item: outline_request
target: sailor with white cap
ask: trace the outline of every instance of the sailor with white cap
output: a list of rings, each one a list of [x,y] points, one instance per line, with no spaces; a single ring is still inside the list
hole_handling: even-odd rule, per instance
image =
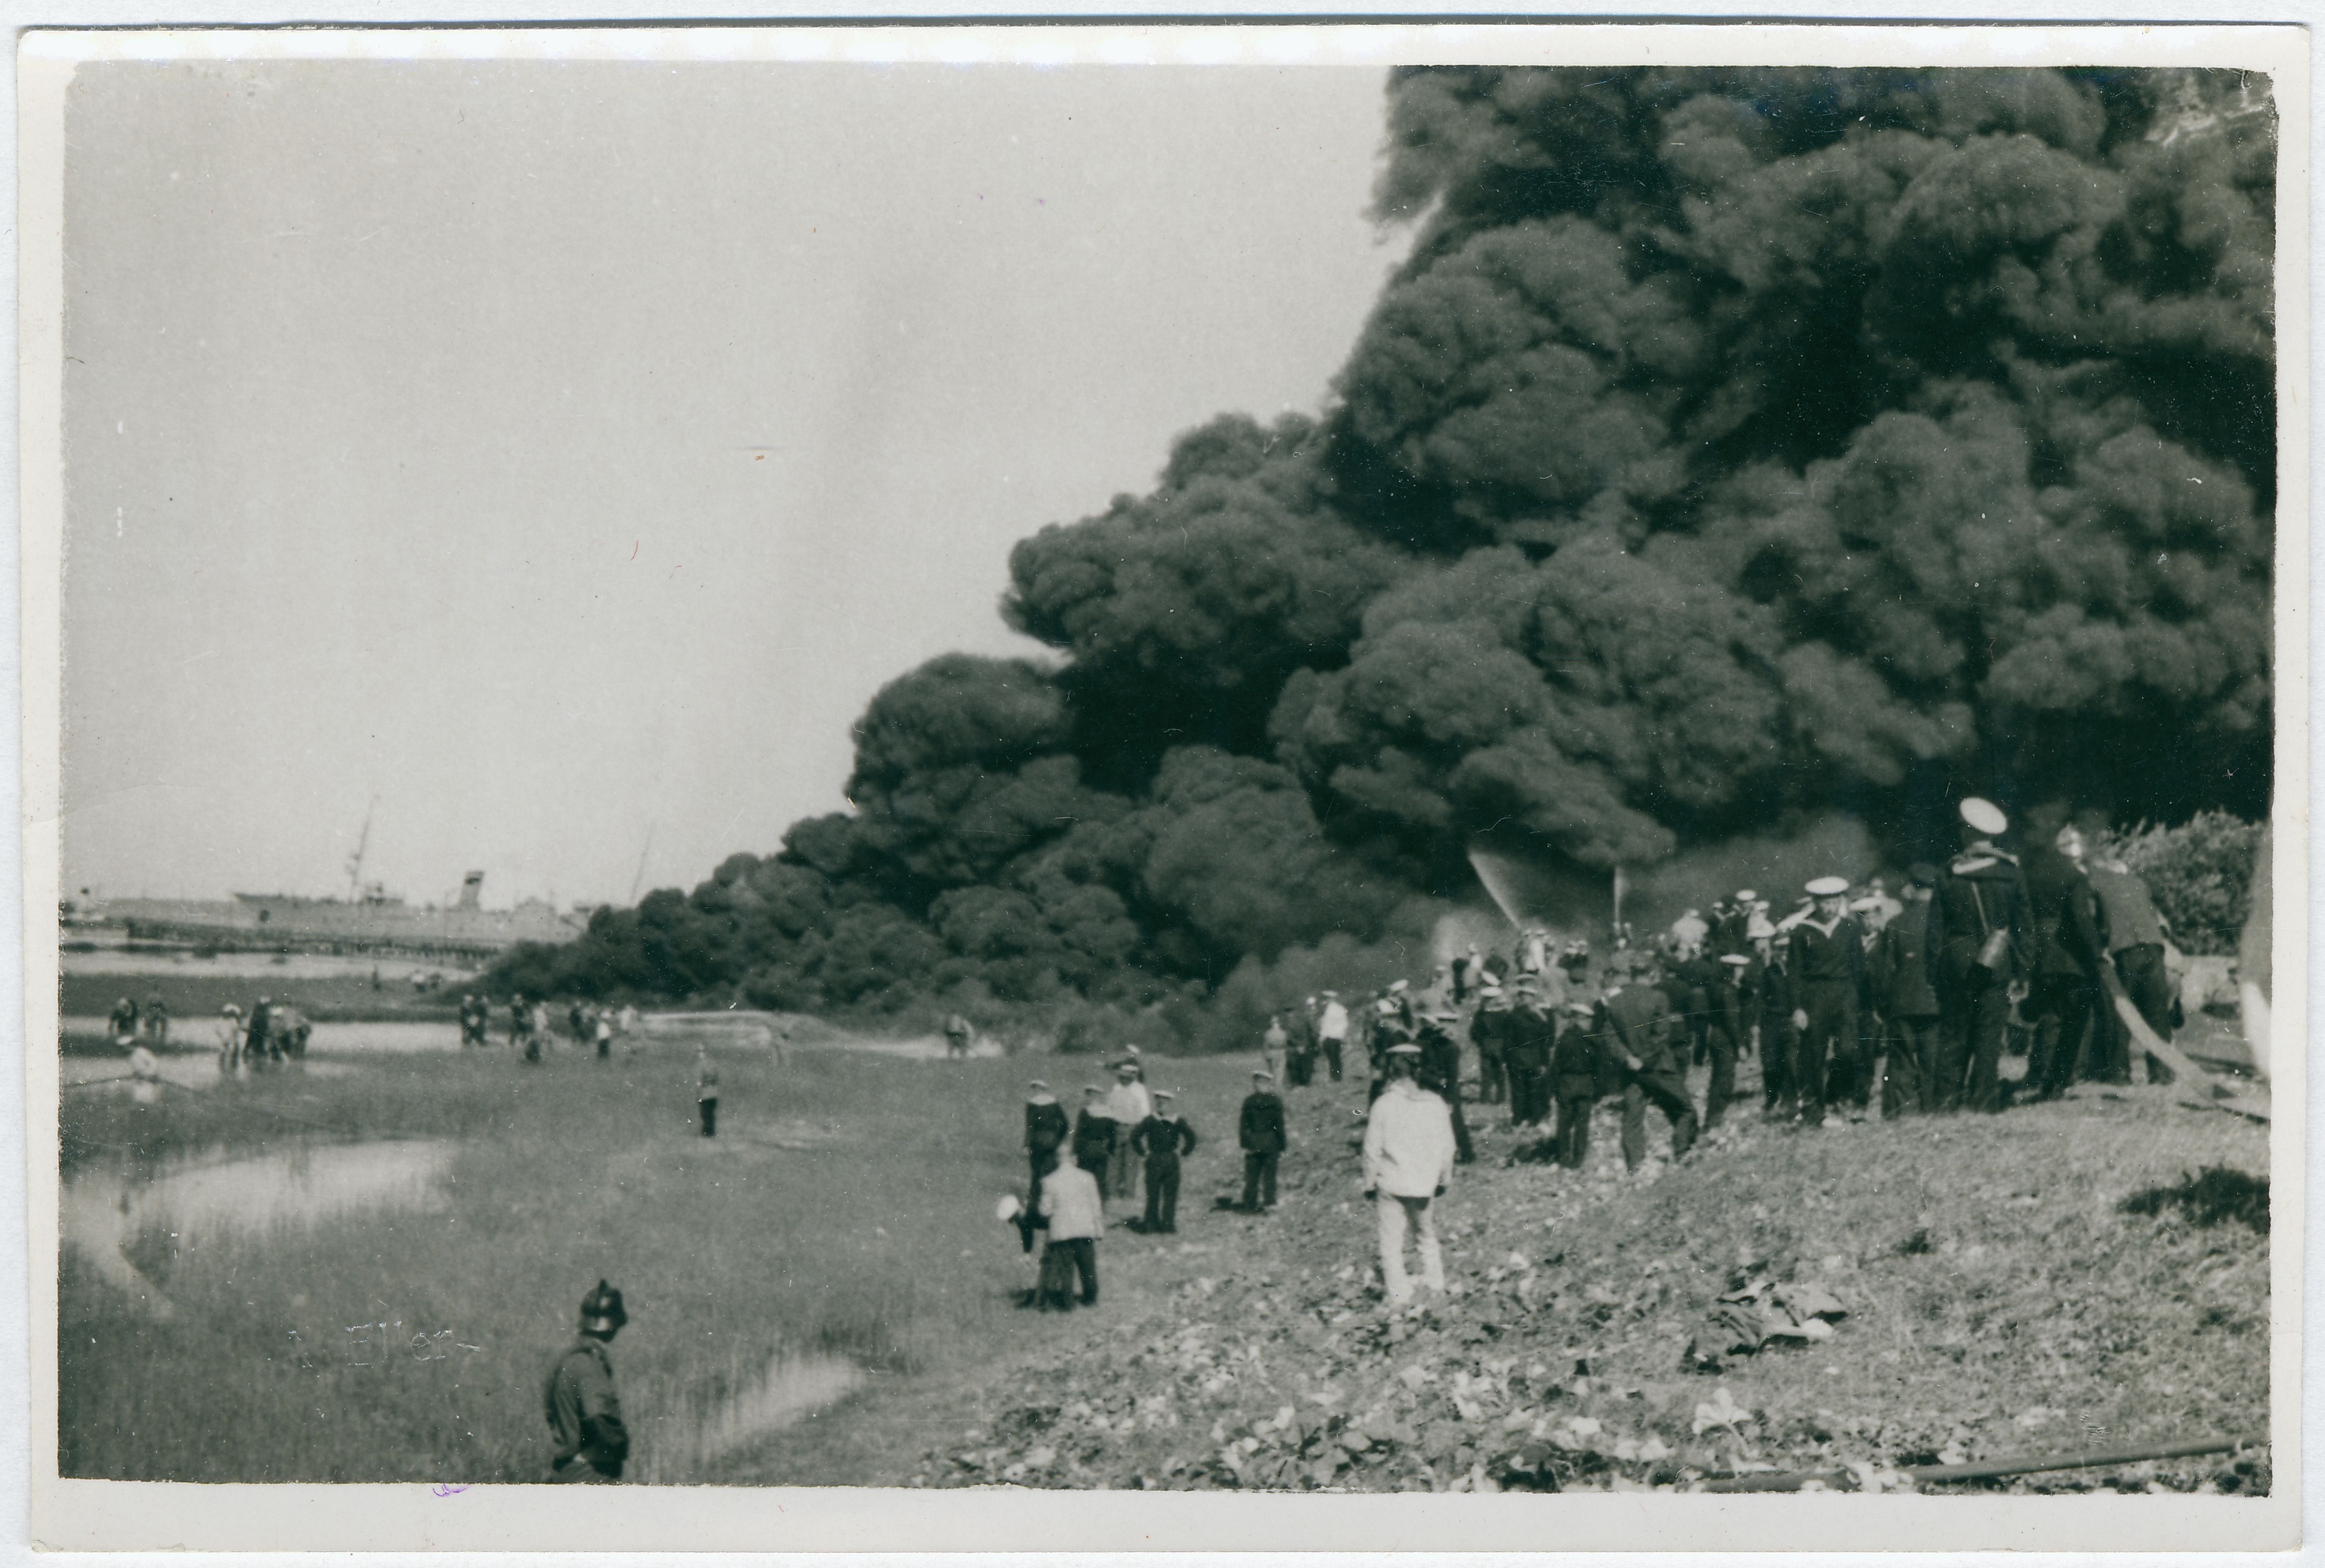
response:
[[[1469,1036],[1477,1053],[1481,1105],[1503,1104],[1507,1093],[1507,1075],[1505,1057],[1513,1016],[1513,999],[1493,973],[1480,970],[1476,983],[1478,1006],[1471,1016]]]
[[[1556,1109],[1552,1140],[1560,1165],[1570,1169],[1582,1169],[1588,1156],[1590,1118],[1596,1101],[1611,1088],[1620,1087],[1615,1060],[1602,1033],[1606,1026],[1594,1004],[1578,996],[1560,1008],[1559,1031],[1552,1049],[1549,1081]]]
[[[1457,1163],[1467,1164],[1476,1158],[1472,1138],[1463,1113],[1460,1090],[1461,1051],[1455,1033],[1460,1016],[1453,1007],[1440,1005],[1425,1010],[1416,1028],[1414,1041],[1421,1052],[1415,1081],[1446,1100],[1457,1146]]]
[[[1737,890],[1730,901],[1718,906],[1710,942],[1717,955],[1748,952],[1750,940],[1748,932],[1756,895],[1751,888]]]
[[[1858,1076],[1857,1009],[1864,974],[1864,945],[1861,932],[1847,912],[1848,880],[1837,875],[1808,881],[1804,889],[1815,905],[1792,929],[1792,975],[1796,993],[1792,1022],[1800,1032],[1795,1047],[1791,1093],[1803,1127],[1813,1129],[1826,1123],[1828,1062],[1847,1072],[1853,1086]]]
[[[1990,801],[1972,796],[1959,804],[1966,849],[1941,874],[1935,899],[1940,955],[1937,980],[1941,1014],[1940,1049],[1932,1098],[1941,1110],[2000,1109],[1999,1062],[2010,1007],[2010,987],[2028,973],[2030,951],[2025,884],[2018,860],[1996,842],[2010,825],[2005,813]]]
[[[1746,953],[1721,953],[1717,964],[1721,971],[1707,996],[1706,1029],[1710,1066],[1702,1129],[1707,1133],[1719,1124],[1728,1105],[1733,1101],[1736,1063],[1750,1043],[1750,1023],[1758,1000],[1753,984],[1756,961]]]
[[[1512,1127],[1545,1124],[1551,1109],[1549,1070],[1557,1024],[1557,1010],[1540,975],[1521,971],[1507,987],[1507,1009],[1498,1018],[1498,1044],[1507,1081]]]
[[[1175,1112],[1175,1093],[1166,1089],[1153,1090],[1153,1114],[1131,1133],[1131,1146],[1145,1161],[1146,1200],[1142,1229],[1145,1234],[1174,1234],[1176,1204],[1181,1179],[1181,1158],[1194,1152],[1198,1140],[1191,1127]]]
[[[1755,963],[1753,984],[1757,997],[1756,1018],[1765,1116],[1778,1118],[1781,1106],[1797,1103],[1792,1090],[1794,1044],[1798,1031],[1792,1022],[1796,1004],[1791,972],[1790,939],[1763,914],[1755,914],[1751,929]]]
[[[1883,926],[1868,953],[1872,993],[1886,1030],[1883,1114],[1893,1117],[1934,1109],[1930,1099],[1938,1053],[1940,1006],[1934,978],[1933,893],[1940,873],[1935,866],[1919,862],[1909,868],[1901,912]]]
[[[1273,1075],[1264,1071],[1252,1073],[1253,1089],[1243,1103],[1239,1115],[1239,1143],[1245,1156],[1245,1181],[1241,1208],[1246,1212],[1271,1212],[1276,1208],[1278,1164],[1289,1143],[1284,1107],[1275,1090]]]
[[[1035,1080],[1029,1082],[1025,1109],[1024,1148],[1029,1161],[1031,1179],[1026,1204],[1030,1209],[1037,1198],[1045,1167],[1053,1164],[1070,1133],[1070,1124],[1065,1109],[1059,1105],[1046,1081]],[[1030,1252],[1029,1232],[1025,1245]]]

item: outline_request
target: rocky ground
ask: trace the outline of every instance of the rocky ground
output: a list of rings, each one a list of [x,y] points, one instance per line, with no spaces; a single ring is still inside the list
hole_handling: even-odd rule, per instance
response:
[[[1180,1237],[1147,1238],[1117,1227],[1101,1246],[1105,1298],[928,1411],[949,1429],[888,1484],[1348,1490],[1688,1489],[1735,1472],[1820,1471],[1839,1488],[1912,1489],[1900,1466],[2103,1451],[2266,1430],[2267,1359],[2266,1128],[2175,1103],[2169,1090],[2080,1089],[2066,1100],[1993,1117],[1917,1118],[1802,1133],[1762,1122],[1755,1100],[1674,1166],[1661,1117],[1650,1111],[1652,1159],[1635,1174],[1623,1170],[1611,1104],[1601,1106],[1586,1170],[1539,1164],[1536,1136],[1509,1129],[1503,1109],[1469,1105],[1480,1152],[1440,1205],[1450,1288],[1403,1314],[1386,1312],[1378,1287],[1371,1212],[1357,1191],[1362,1083],[1292,1091],[1293,1139],[1278,1212],[1252,1217],[1211,1207],[1235,1156],[1216,1150],[1183,1198]],[[2266,1451],[1950,1485],[2022,1490],[2266,1490]]]

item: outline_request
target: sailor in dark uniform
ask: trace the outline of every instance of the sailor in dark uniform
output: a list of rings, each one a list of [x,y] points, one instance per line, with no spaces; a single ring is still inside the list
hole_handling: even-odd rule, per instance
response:
[[[1802,1127],[1812,1130],[1825,1124],[1828,1076],[1836,1051],[1852,1070],[1858,1046],[1857,1010],[1864,982],[1865,957],[1862,932],[1846,908],[1848,880],[1837,876],[1812,879],[1804,888],[1815,902],[1814,910],[1792,928],[1792,976],[1796,991],[1792,1021],[1799,1033],[1794,1056],[1794,1079]]]
[[[2017,859],[1996,842],[2008,828],[2007,817],[1989,801],[1973,797],[1960,803],[1967,845],[1939,878],[1936,897],[1940,950],[1938,978],[1941,1050],[1935,1088],[1937,1109],[1994,1111],[2002,1108],[1998,1065],[2011,1007],[2011,990],[2031,972],[2033,953],[2025,886]]]
[[[1181,1182],[1181,1158],[1194,1152],[1198,1139],[1190,1125],[1175,1113],[1173,1092],[1159,1089],[1153,1091],[1153,1113],[1130,1133],[1132,1149],[1144,1157],[1146,1195],[1143,1228],[1147,1234],[1174,1234],[1176,1203]]]

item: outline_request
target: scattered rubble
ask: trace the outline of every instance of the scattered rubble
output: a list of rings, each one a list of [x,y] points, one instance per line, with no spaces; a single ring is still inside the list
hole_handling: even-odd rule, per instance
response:
[[[1735,1164],[1783,1132],[1741,1117],[1687,1164],[1622,1168],[1609,1112],[1581,1172],[1523,1162],[1533,1137],[1511,1133],[1487,1108],[1469,1107],[1480,1153],[1440,1210],[1449,1290],[1398,1313],[1385,1306],[1341,1104],[1315,1095],[1293,1099],[1295,1147],[1278,1215],[1206,1218],[1203,1238],[1176,1243],[1112,1232],[1103,1248],[1107,1304],[1060,1322],[1071,1336],[996,1378],[983,1420],[928,1451],[904,1485],[1332,1491],[1683,1490],[1750,1473],[1816,1471],[1815,1486],[1910,1490],[1902,1466],[1962,1462],[2015,1450],[2058,1412],[2034,1406],[1986,1417],[1930,1412],[1885,1419],[1819,1408],[1808,1416],[1746,1406],[1723,1381],[1705,1396],[1706,1376],[1774,1356],[1810,1372],[1839,1373],[1825,1353],[1896,1363],[1901,1326],[1875,1315],[1864,1268],[1974,1267],[1979,1248],[1934,1226],[1883,1233],[1861,1257],[1832,1245],[1848,1238],[1813,1185],[1783,1214],[1736,1183]]]

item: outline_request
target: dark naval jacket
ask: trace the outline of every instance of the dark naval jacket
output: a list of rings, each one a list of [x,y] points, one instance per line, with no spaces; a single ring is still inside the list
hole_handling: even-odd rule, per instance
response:
[[[1999,929],[2010,932],[1997,981],[2030,977],[2033,970],[2033,942],[2024,881],[2016,858],[1981,840],[1951,862],[1941,876],[1937,889],[1941,979],[1956,988],[1968,983],[1978,952],[1989,931]]]

